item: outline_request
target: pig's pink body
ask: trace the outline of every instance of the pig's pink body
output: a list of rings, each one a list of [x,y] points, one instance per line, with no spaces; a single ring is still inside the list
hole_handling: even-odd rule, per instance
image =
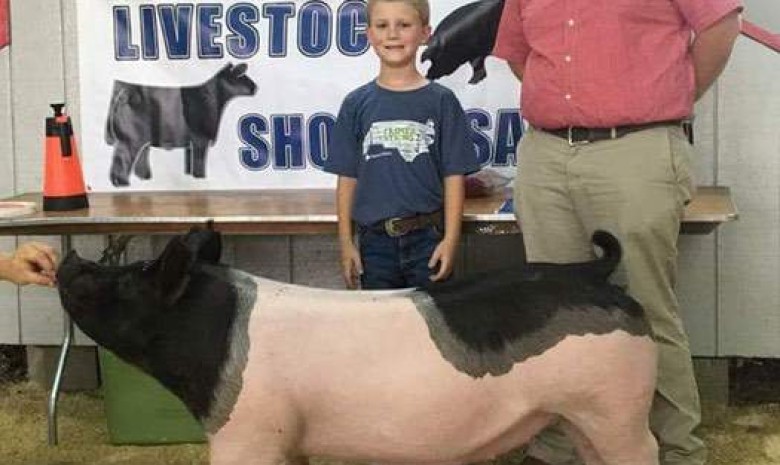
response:
[[[226,425],[210,437],[212,465],[275,465],[314,456],[375,462],[454,464],[489,459],[523,444],[558,416],[564,417],[588,464],[647,465],[658,464],[656,444],[648,428],[647,418],[655,384],[656,351],[652,339],[615,331],[602,335],[569,336],[546,352],[518,363],[505,375],[474,378],[457,370],[443,358],[407,291],[365,292],[323,290],[257,279],[259,296],[248,326],[250,345],[242,390]]]

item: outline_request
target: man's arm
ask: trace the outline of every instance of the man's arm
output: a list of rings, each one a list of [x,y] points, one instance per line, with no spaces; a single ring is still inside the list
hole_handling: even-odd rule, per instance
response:
[[[510,69],[515,76],[519,81],[522,81],[524,68],[522,64],[513,62],[509,62],[508,64]]]
[[[512,72],[521,82],[525,65],[531,50],[525,36],[520,5],[520,0],[506,0],[504,6],[493,50],[492,55],[507,61]]]
[[[698,34],[695,38],[691,48],[691,53],[695,70],[696,90],[695,97],[697,101],[709,88],[725,68],[735,41],[740,31],[740,20],[738,11],[734,11]]]

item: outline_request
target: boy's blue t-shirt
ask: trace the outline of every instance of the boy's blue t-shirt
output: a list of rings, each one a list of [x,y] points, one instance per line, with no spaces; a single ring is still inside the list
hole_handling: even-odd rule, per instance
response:
[[[444,192],[443,181],[445,176],[471,173],[480,169],[475,148],[471,138],[463,109],[452,91],[434,82],[412,91],[394,91],[382,88],[373,81],[351,92],[344,100],[334,127],[324,168],[328,172],[358,179],[351,217],[359,224],[367,225],[389,218],[432,212],[442,208]]]

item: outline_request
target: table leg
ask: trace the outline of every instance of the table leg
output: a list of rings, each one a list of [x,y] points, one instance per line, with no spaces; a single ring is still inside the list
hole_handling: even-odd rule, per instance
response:
[[[50,446],[54,446],[58,444],[57,426],[57,405],[61,383],[72,339],[73,331],[73,323],[69,316],[65,315],[65,333],[51,390],[49,397],[48,410],[48,441]]]
[[[68,314],[64,312],[64,338],[61,347],[60,354],[49,398],[47,413],[48,427],[48,440],[49,446],[54,446],[58,444],[57,423],[57,405],[61,383],[65,368],[73,334],[73,323]],[[62,238],[62,248],[63,256],[71,250],[71,239],[69,235],[64,235]]]

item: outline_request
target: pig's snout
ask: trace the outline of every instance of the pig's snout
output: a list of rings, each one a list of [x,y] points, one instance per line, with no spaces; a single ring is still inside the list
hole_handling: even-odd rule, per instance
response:
[[[72,249],[60,262],[56,275],[57,281],[60,287],[65,287],[70,283],[72,279],[78,275],[83,265],[86,261],[78,256],[78,254]]]
[[[90,286],[94,279],[89,271],[93,263],[87,260],[80,258],[75,251],[69,251],[61,261],[57,271],[57,282],[61,303],[66,312],[73,317],[90,312],[89,295],[93,290],[93,286]]]

